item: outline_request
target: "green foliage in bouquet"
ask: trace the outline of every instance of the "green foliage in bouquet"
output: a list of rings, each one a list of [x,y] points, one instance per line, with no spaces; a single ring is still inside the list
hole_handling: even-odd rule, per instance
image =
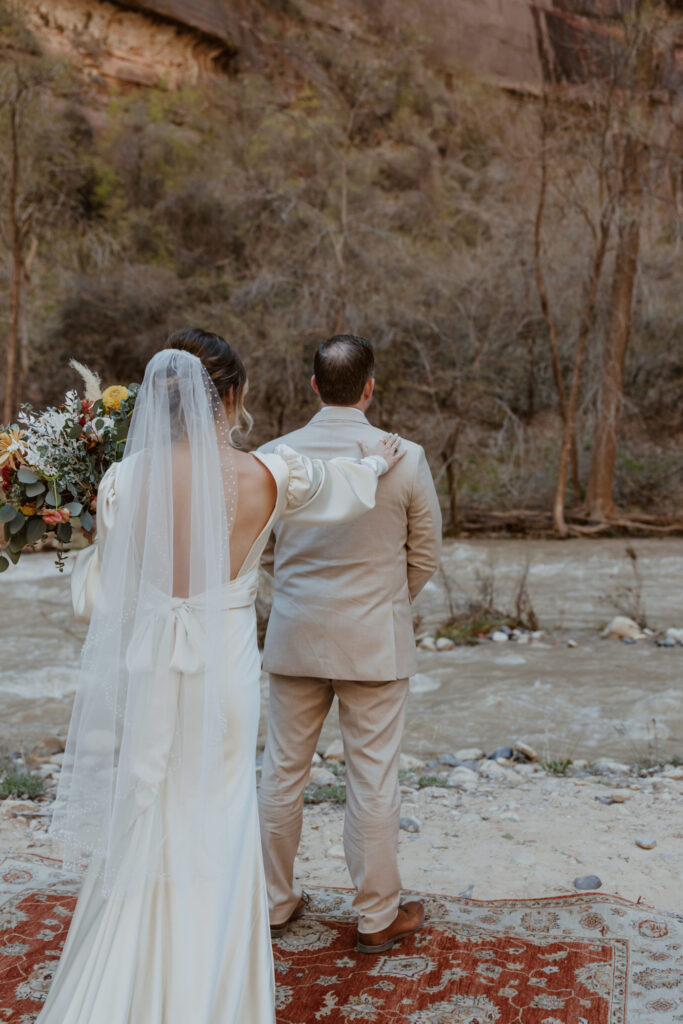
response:
[[[109,387],[100,394],[99,381],[81,367],[84,371],[87,397],[81,398],[74,389],[68,392],[62,405],[37,412],[25,405],[18,416],[18,423],[0,428],[0,517],[4,538],[0,559],[0,572],[17,563],[23,551],[44,540],[48,534],[53,534],[62,546],[57,554],[57,565],[62,571],[64,546],[71,542],[74,526],[88,533],[94,529],[98,486],[106,470],[123,455],[139,385]]]

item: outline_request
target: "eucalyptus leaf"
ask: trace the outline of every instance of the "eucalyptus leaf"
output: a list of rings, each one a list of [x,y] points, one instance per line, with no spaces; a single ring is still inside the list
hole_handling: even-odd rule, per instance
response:
[[[14,535],[10,538],[7,550],[12,553],[20,554],[23,549],[26,545],[26,530],[22,525],[22,528]]]
[[[52,490],[48,490],[45,499],[45,504],[51,507],[57,507],[57,500]]]
[[[85,510],[80,514],[80,524],[82,529],[89,532],[93,529],[95,521],[91,513]]]
[[[46,485],[41,480],[26,486],[25,490],[28,497],[36,497],[44,493],[46,489]]]
[[[4,504],[0,509],[0,523],[8,523],[15,518],[17,511],[16,507],[10,504]]]
[[[14,552],[8,547],[5,552],[7,556],[14,565],[18,563],[20,556],[20,552]]]
[[[22,483],[29,484],[37,482],[39,479],[38,475],[26,467],[20,467],[17,473],[18,480]]]
[[[26,521],[26,516],[21,511],[17,511],[15,517],[9,524],[9,531],[11,536],[17,535],[23,527]]]
[[[71,439],[75,440],[79,438],[82,432],[82,427],[80,424],[76,424],[67,432],[67,436]]]
[[[60,523],[57,527],[55,532],[58,539],[63,543],[67,543],[71,540],[72,532],[72,526],[68,523]]]
[[[9,567],[10,561],[4,556],[0,555],[0,573],[5,572]]]
[[[65,506],[68,511],[72,517],[78,516],[81,512],[83,507],[80,502],[75,501],[69,503]]]
[[[99,418],[94,421],[94,425],[97,430],[100,431],[104,426],[104,420],[100,418]]]
[[[33,517],[28,522],[26,528],[26,541],[28,546],[35,544],[45,535],[46,531],[45,525],[43,521],[40,517]]]

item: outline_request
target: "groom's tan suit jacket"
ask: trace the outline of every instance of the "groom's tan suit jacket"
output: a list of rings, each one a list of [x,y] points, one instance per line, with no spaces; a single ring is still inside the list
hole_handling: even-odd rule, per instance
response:
[[[441,516],[436,492],[422,447],[409,441],[401,442],[407,454],[395,468],[379,480],[375,508],[351,523],[313,529],[280,523],[276,526],[272,568],[274,572],[274,598],[265,644],[264,669],[279,675],[378,682],[407,678],[417,671],[411,603],[438,567],[441,547]],[[304,427],[260,448],[267,453],[283,442],[306,456],[327,459],[339,456],[360,458],[359,440],[371,447],[387,433],[372,426],[360,410],[347,407],[325,406]]]

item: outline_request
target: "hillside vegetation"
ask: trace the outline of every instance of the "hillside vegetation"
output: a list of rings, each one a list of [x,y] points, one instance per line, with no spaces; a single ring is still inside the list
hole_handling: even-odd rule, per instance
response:
[[[2,227],[9,252],[0,277],[9,334],[13,295],[20,287],[18,398],[38,403],[57,400],[74,379],[67,362],[74,356],[100,372],[107,383],[140,379],[146,361],[174,327],[191,323],[222,333],[234,343],[248,364],[255,444],[298,425],[316,409],[308,383],[314,349],[324,337],[341,330],[365,335],[377,345],[377,397],[371,412],[376,423],[424,443],[444,501],[447,525],[453,529],[494,522],[488,513],[549,512],[555,495],[563,428],[557,368],[569,389],[594,253],[626,115],[605,87],[565,94],[551,88],[544,98],[511,94],[484,84],[469,74],[442,74],[425,61],[408,25],[377,19],[352,38],[304,18],[293,1],[271,4],[289,46],[265,62],[231,66],[191,87],[94,90],[75,68],[47,56],[5,0],[1,8]],[[614,494],[622,513],[676,518],[683,485],[683,307],[681,303],[681,127],[670,104],[660,101],[648,123],[648,188],[639,210],[640,246],[618,434]],[[582,507],[599,414],[604,343],[610,326],[618,220],[607,240],[589,327],[575,415],[576,465],[566,498],[569,509]],[[558,346],[556,371],[538,287],[539,259]],[[15,149],[16,195],[10,194]],[[538,217],[543,174],[544,208]]]

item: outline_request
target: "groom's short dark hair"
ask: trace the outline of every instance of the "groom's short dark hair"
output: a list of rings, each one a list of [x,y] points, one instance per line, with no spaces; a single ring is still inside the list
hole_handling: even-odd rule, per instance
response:
[[[314,372],[319,393],[323,403],[330,405],[355,405],[361,398],[366,382],[372,377],[374,369],[374,350],[371,342],[359,336],[340,334],[329,338],[320,345],[314,358]]]

